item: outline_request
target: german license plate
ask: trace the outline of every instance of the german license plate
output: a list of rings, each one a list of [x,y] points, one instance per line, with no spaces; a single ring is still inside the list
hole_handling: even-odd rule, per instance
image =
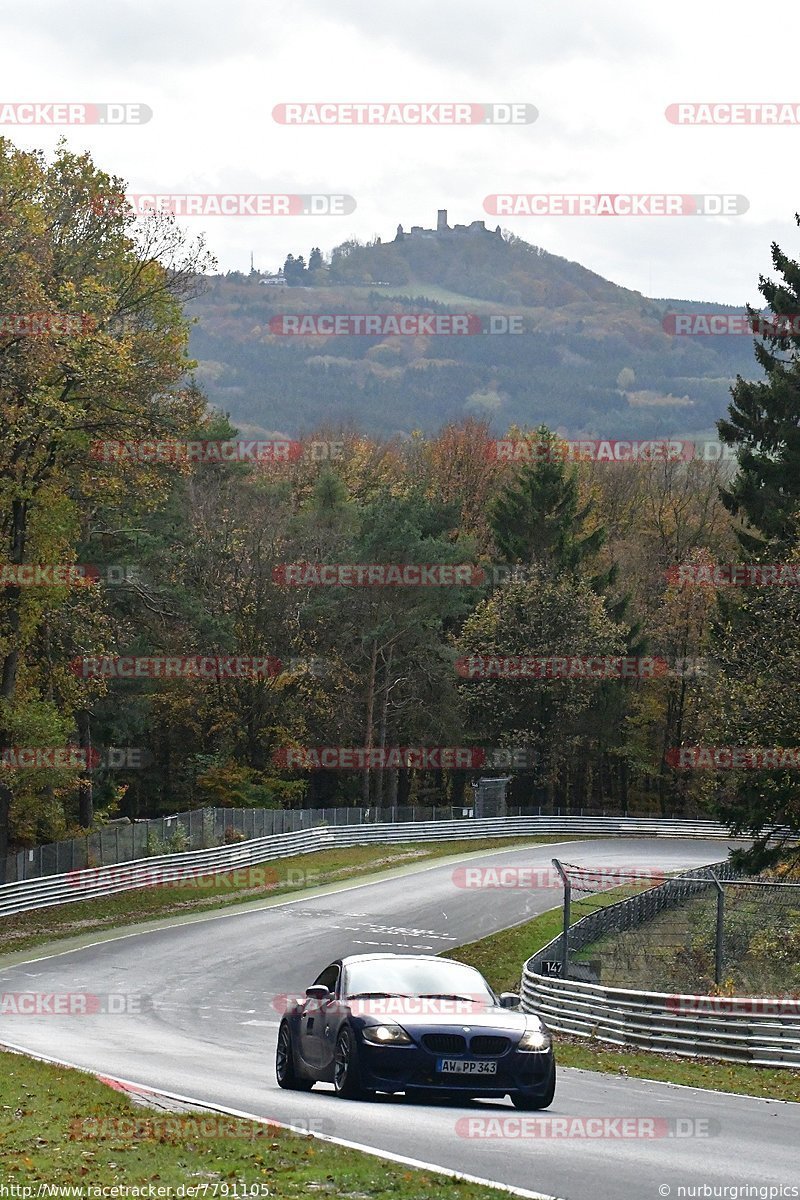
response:
[[[438,1059],[437,1064],[437,1072],[472,1075],[493,1075],[497,1073],[497,1063],[493,1061],[479,1061],[459,1059]]]

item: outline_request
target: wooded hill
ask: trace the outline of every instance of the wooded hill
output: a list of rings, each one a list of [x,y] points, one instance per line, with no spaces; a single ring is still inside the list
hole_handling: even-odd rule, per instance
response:
[[[668,312],[745,312],[729,305],[647,299],[567,260],[511,236],[486,233],[420,237],[367,245],[349,241],[334,249],[327,264],[317,253],[291,256],[286,275],[295,286],[273,287],[261,273],[212,276],[189,310],[196,319],[189,348],[200,363],[198,379],[213,405],[227,411],[243,432],[301,434],[331,420],[380,436],[436,431],[442,424],[471,417],[486,419],[498,434],[514,423],[534,427],[543,422],[565,436],[651,437],[710,434],[725,409],[735,375],[754,377],[753,343],[749,336],[675,336],[664,328]],[[466,336],[343,335],[289,336],[279,331],[281,315],[419,313],[469,313],[487,328],[491,318],[516,318],[524,333]]]

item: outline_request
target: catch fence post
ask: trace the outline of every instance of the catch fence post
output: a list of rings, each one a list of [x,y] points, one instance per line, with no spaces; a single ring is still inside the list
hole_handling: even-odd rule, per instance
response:
[[[561,977],[566,980],[569,972],[569,929],[571,921],[571,883],[559,860],[555,858],[551,861],[556,868],[564,884],[562,947],[561,961],[562,965]]]
[[[715,983],[718,987],[722,982],[723,977],[724,941],[724,911],[725,907],[724,888],[712,871],[711,876],[717,890],[715,945]]]

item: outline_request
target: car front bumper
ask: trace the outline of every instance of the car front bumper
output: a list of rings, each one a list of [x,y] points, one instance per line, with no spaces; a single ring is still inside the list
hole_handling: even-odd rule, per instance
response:
[[[466,1058],[472,1056],[458,1055],[444,1055],[431,1052],[420,1046],[373,1046],[362,1041],[360,1048],[361,1075],[363,1084],[368,1089],[387,1092],[435,1091],[443,1093],[457,1093],[465,1096],[500,1097],[510,1093],[518,1093],[533,1098],[543,1097],[550,1086],[554,1064],[554,1052],[534,1053],[522,1052],[512,1049],[497,1057],[482,1057],[476,1061],[491,1061],[497,1064],[496,1074],[460,1074],[437,1071],[437,1061],[443,1057]]]

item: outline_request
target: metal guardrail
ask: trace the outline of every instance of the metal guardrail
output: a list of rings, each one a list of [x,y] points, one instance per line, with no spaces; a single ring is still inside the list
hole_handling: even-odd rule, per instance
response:
[[[191,850],[204,850],[251,838],[261,838],[280,833],[295,833],[324,824],[331,826],[393,823],[409,821],[468,821],[475,817],[561,817],[561,808],[539,804],[511,804],[503,808],[482,810],[464,799],[463,804],[389,804],[384,808],[344,805],[318,809],[254,809],[206,808],[124,823],[115,821],[76,838],[46,842],[17,851],[0,860],[0,884],[81,870],[87,866],[111,866],[161,854],[184,853]],[[616,817],[618,813],[579,808],[569,812],[571,817]],[[687,818],[660,814],[658,820],[683,821]],[[648,812],[634,812],[633,817],[649,817]]]
[[[466,799],[461,805],[394,805],[383,807],[348,806],[294,809],[235,808],[209,807],[126,824],[115,822],[79,837],[22,849],[0,860],[0,884],[58,874],[85,868],[113,865],[156,855],[206,849],[243,840],[301,831],[323,825],[337,826],[481,818],[493,816],[562,816],[561,809],[534,804],[518,805],[496,810],[478,811]],[[581,817],[613,817],[620,814],[581,808],[569,814]],[[661,814],[660,820],[685,820]],[[633,813],[634,817],[646,818],[648,814]]]
[[[541,974],[543,960],[562,961],[563,935],[559,935],[534,955],[523,965],[521,993],[523,1011],[536,1012],[555,1031],[656,1051],[775,1067],[800,1067],[800,999],[793,997],[726,997],[659,993],[605,986],[574,979],[553,978]],[[721,880],[734,878],[735,873],[727,862],[693,871],[588,915],[569,928],[569,952],[583,948],[609,932],[621,932],[648,921],[660,911],[692,898],[703,887],[703,877],[713,886],[710,870]]]
[[[160,854],[206,849],[247,839],[294,832],[322,825],[357,825],[374,823],[467,818],[473,814],[464,806],[389,806],[384,809],[343,806],[303,809],[284,809],[209,807],[126,824],[115,822],[79,837],[29,847],[6,857],[4,872],[0,869],[0,883],[12,882],[92,867],[113,865]],[[541,810],[531,809],[529,815],[541,815]],[[520,811],[507,815],[524,815]]]
[[[693,1057],[706,1057],[754,1065],[800,1069],[800,1001],[780,998],[762,999],[683,996],[629,990],[567,980],[548,979],[524,973],[523,978],[523,1010],[538,1013],[551,1029],[607,1042]]]
[[[266,862],[329,848],[371,844],[396,844],[424,841],[548,835],[653,836],[729,839],[729,831],[718,822],[667,820],[653,818],[520,816],[515,817],[323,827],[253,839],[237,844],[189,852],[155,856],[114,865],[80,870],[0,885],[0,916],[107,896],[140,888],[154,887],[257,865]]]

